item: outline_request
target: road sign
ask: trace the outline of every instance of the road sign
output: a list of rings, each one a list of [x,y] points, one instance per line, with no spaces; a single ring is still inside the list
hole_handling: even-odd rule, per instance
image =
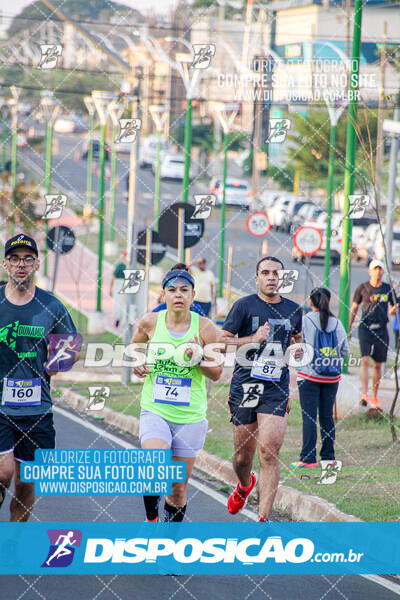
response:
[[[192,219],[192,216],[196,209],[192,204],[181,202],[176,202],[161,213],[159,220],[159,237],[162,242],[174,248],[178,248],[178,219],[179,209],[184,209],[184,248],[189,248],[194,246],[204,234],[204,219]]]
[[[383,122],[383,130],[385,133],[389,133],[393,135],[394,136],[400,136],[400,121],[399,121],[384,119]]]
[[[151,264],[154,265],[158,264],[164,257],[166,252],[166,246],[161,240],[157,231],[152,230],[152,234],[151,257]],[[147,264],[146,263],[146,229],[139,232],[137,238],[137,262],[143,265]]]
[[[311,256],[317,253],[321,249],[323,241],[323,237],[322,232],[318,229],[314,227],[310,226],[301,226],[295,233],[293,237],[293,242],[295,247],[302,255],[307,256]]]
[[[270,231],[271,227],[267,214],[263,212],[258,211],[249,215],[246,222],[246,227],[250,234],[256,237],[262,237],[266,235]]]
[[[75,235],[73,231],[69,228],[65,226],[56,226],[49,230],[47,237],[47,245],[49,249],[55,252],[58,251],[59,254],[65,254],[69,252],[74,247],[75,241]]]

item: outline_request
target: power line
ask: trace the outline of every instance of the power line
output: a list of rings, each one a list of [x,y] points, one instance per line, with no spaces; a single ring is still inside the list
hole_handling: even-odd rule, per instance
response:
[[[148,26],[150,33],[157,30],[167,32],[178,32],[187,33],[189,27],[180,27],[172,25],[164,25],[160,24],[154,25],[144,22]],[[79,19],[79,23],[84,24],[110,27],[110,25],[117,27],[137,29],[138,25],[137,22],[131,24],[115,23],[83,20]],[[53,21],[59,23],[64,23],[63,19],[53,18],[46,18],[45,22],[43,18],[35,17],[27,17],[7,15],[2,14],[1,16],[8,19],[17,20],[35,21],[44,23]],[[361,43],[382,43],[385,41],[388,43],[396,43],[400,44],[400,37],[393,37],[379,38],[375,37],[371,39],[363,39]],[[319,34],[317,39],[325,39],[334,42],[346,42],[346,39],[340,39],[332,38],[332,36]],[[279,29],[279,34],[288,37],[292,37],[298,39],[299,34]],[[210,26],[196,27],[194,31],[199,32],[204,31],[210,34]],[[242,33],[235,28],[229,29],[224,26],[223,32],[235,33],[239,35]],[[309,42],[313,40],[299,40],[298,43]],[[215,29],[216,34],[218,25],[216,24]],[[221,22],[226,24],[226,21]],[[213,34],[214,32],[211,28]]]

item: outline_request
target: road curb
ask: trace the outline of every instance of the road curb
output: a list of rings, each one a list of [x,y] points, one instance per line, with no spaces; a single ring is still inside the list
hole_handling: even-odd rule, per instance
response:
[[[274,504],[274,509],[288,516],[290,520],[296,521],[319,522],[361,522],[359,518],[342,512],[333,504],[316,496],[304,493],[285,485],[279,485]],[[196,460],[196,467],[206,475],[216,478],[232,486],[236,485],[237,479],[230,462],[219,458],[201,449]],[[132,416],[119,413],[106,407],[100,412],[106,423],[114,426],[137,437],[139,433],[139,420]],[[71,408],[87,413],[87,399],[75,392],[68,390],[63,395],[61,400],[66,402]],[[56,406],[58,398],[55,402]]]

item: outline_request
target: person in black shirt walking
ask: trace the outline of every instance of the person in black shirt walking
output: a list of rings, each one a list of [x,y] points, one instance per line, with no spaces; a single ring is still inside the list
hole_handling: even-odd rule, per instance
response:
[[[382,281],[384,273],[384,265],[381,261],[373,260],[369,266],[370,280],[358,286],[355,291],[350,314],[349,329],[350,327],[349,340],[351,336],[351,329],[360,304],[362,308],[362,314],[359,329],[359,340],[362,358],[360,376],[362,392],[360,403],[363,407],[369,405],[374,408],[382,410],[377,396],[382,373],[382,363],[386,363],[389,343],[388,322],[388,304],[394,305],[396,296],[390,285]],[[370,357],[373,360],[372,398],[368,394],[369,372]]]

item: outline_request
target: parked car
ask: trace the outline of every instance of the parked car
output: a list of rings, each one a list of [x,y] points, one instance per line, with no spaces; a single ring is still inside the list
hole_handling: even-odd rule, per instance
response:
[[[293,201],[292,198],[286,195],[282,194],[277,198],[272,206],[267,210],[267,214],[272,227],[279,230],[282,224],[284,214],[287,212],[288,208]]]
[[[283,216],[281,227],[281,229],[287,233],[290,233],[293,220],[297,215],[302,206],[309,202],[305,199],[301,199],[292,203],[288,208],[286,212]]]
[[[392,254],[392,263],[398,265],[400,264],[400,229],[393,229]],[[385,258],[385,249],[380,230],[378,229],[374,245],[374,258],[384,262]],[[385,231],[383,233],[386,242]]]
[[[303,225],[308,221],[312,219],[316,221],[316,220],[323,212],[323,210],[311,201],[306,201],[298,210],[296,215],[293,216],[290,228],[290,234],[293,235],[298,228]],[[323,226],[321,223],[321,227]]]
[[[154,172],[155,170],[157,155],[158,135],[151,135],[141,141],[139,153],[139,164],[140,168],[151,167]],[[160,159],[162,160],[168,152],[171,153],[171,149],[170,145],[166,139],[162,136],[161,140],[160,153]],[[130,144],[121,144],[121,150],[123,152],[122,146],[124,146],[128,149],[126,151],[130,151]]]
[[[160,179],[172,179],[183,180],[184,176],[184,156],[180,154],[166,154],[163,159],[161,163],[160,172]],[[197,170],[196,166],[192,163],[190,167],[190,180],[197,176]]]
[[[99,159],[100,155],[100,150],[101,142],[99,138],[93,138],[93,159]],[[88,154],[90,142],[89,139],[86,139],[83,144],[82,150],[82,154],[81,158],[86,159],[88,158]],[[105,160],[107,161],[109,160],[110,146],[106,142],[105,147]]]
[[[365,216],[367,217],[362,217],[358,219],[353,219],[352,232],[352,243],[354,249],[359,241],[361,235],[366,231],[368,226],[372,224],[377,224],[377,220],[375,217]]]
[[[62,115],[57,117],[54,124],[54,131],[58,133],[79,133],[87,131],[88,127],[84,120],[76,116],[72,115]]]
[[[249,208],[252,195],[249,183],[247,181],[230,178],[226,179],[225,201],[226,205],[239,206]],[[221,206],[223,199],[223,182],[221,178],[217,177],[212,180],[210,184],[210,193],[216,195],[216,206]]]
[[[379,230],[379,225],[376,223],[372,223],[360,234],[358,240],[353,249],[354,254],[354,258],[358,261],[364,260],[368,264],[373,259],[374,251],[374,247],[376,239],[377,234]]]

